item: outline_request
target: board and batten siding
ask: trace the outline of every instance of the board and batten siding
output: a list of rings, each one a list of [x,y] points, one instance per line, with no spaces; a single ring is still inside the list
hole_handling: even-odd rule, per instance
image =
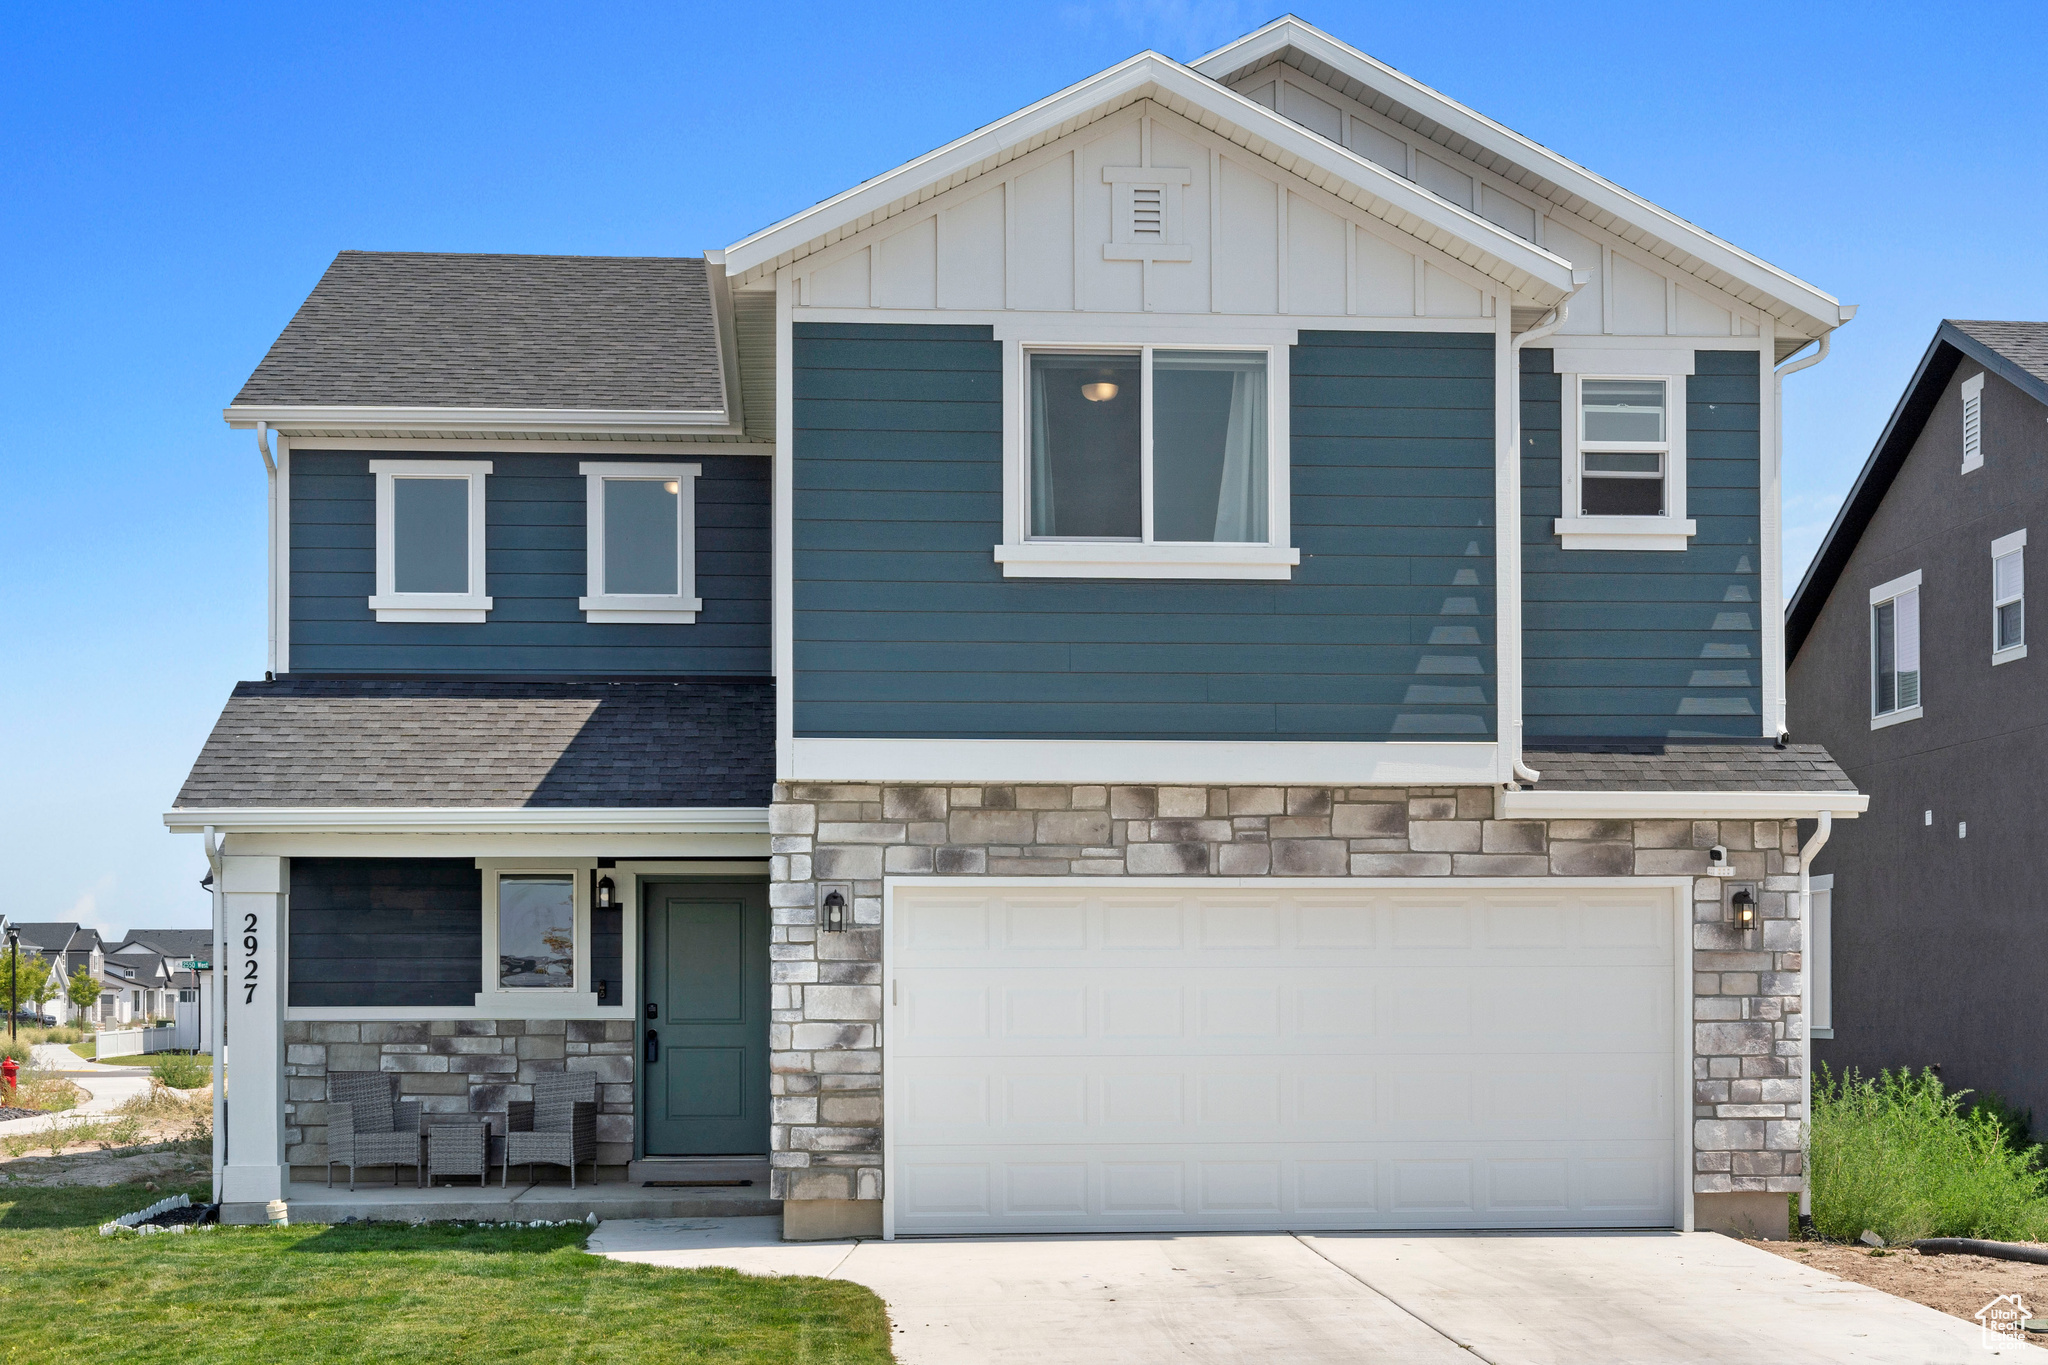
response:
[[[1002,351],[988,327],[798,323],[794,329],[794,731],[799,737],[1270,739],[1344,741],[1491,739],[1495,734],[1493,335],[1304,331],[1292,353],[1292,521],[1303,562],[1287,582],[1005,579],[991,552],[1003,537]]]
[[[1758,352],[1698,350],[1693,375],[1686,379],[1686,507],[1698,530],[1684,552],[1564,550],[1553,530],[1561,508],[1561,378],[1553,372],[1553,352],[1530,348],[1522,358],[1524,604],[1524,729],[1530,739],[1598,737],[1756,737],[1761,734],[1760,367]]]
[[[292,858],[288,927],[288,1004],[292,1006],[472,1006],[482,986],[482,876],[473,859]]]
[[[577,454],[490,453],[463,457],[493,462],[486,484],[486,584],[495,605],[483,623],[378,622],[367,601],[375,590],[375,489],[367,452],[304,450],[290,456],[290,663],[294,672],[328,674],[519,675],[569,677],[769,675],[770,663],[770,463],[763,456],[648,455],[650,461],[696,463],[702,471],[695,485],[697,591],[704,604],[693,624],[591,624],[578,604],[586,589],[586,492]],[[607,450],[600,458],[613,462],[628,458]],[[373,458],[406,458],[381,452]]]

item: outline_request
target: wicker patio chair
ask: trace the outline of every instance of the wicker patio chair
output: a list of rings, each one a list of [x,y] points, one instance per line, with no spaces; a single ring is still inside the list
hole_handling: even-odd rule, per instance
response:
[[[423,1140],[418,1102],[397,1102],[394,1076],[380,1072],[342,1072],[329,1075],[327,1187],[331,1188],[334,1164],[346,1164],[349,1169],[349,1189],[353,1192],[357,1166],[410,1165],[415,1169],[416,1183],[423,1183]]]
[[[533,1082],[534,1100],[509,1103],[500,1187],[507,1183],[511,1164],[531,1166],[535,1164],[557,1164],[569,1167],[571,1188],[575,1188],[576,1164],[588,1160],[592,1166],[592,1181],[596,1183],[595,1121],[597,1109],[597,1081],[594,1072],[567,1072],[546,1076]]]

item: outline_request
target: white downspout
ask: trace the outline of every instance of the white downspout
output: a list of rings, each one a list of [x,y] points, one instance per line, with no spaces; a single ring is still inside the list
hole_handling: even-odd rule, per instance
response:
[[[1573,271],[1573,289],[1561,299],[1549,315],[1549,321],[1542,321],[1511,339],[1509,374],[1510,438],[1516,481],[1519,488],[1522,435],[1520,416],[1521,392],[1519,352],[1532,342],[1548,338],[1568,321],[1570,300],[1591,280],[1590,272]],[[1511,745],[1513,754],[1512,774],[1516,782],[1538,783],[1541,775],[1524,762],[1522,748],[1523,724],[1519,706],[1511,723],[1513,734],[1502,738]],[[1516,641],[1520,648],[1521,603],[1518,592],[1513,608],[1517,624]],[[1515,582],[1520,583],[1519,565]]]
[[[212,1199],[216,1205],[222,1202],[227,1139],[224,1076],[225,1033],[225,993],[223,988],[225,953],[224,866],[220,841],[212,824],[203,829],[204,846],[212,876],[213,934],[210,975],[214,1001],[210,1042],[213,1092]]]
[[[255,432],[259,451],[267,472],[266,518],[268,527],[268,551],[266,581],[270,583],[269,600],[266,613],[268,624],[268,668],[274,673],[278,666],[278,626],[277,595],[280,587],[274,581],[277,571],[278,510],[277,505],[277,464],[270,445],[267,423],[260,420],[256,423]]]
[[[1812,900],[1810,873],[1812,859],[1826,844],[1831,833],[1832,815],[1830,811],[1819,811],[1816,831],[1800,850],[1799,878],[1801,963],[1802,1075],[1802,1116],[1807,1138],[1802,1145],[1803,1157],[1802,1180],[1798,1208],[1799,1229],[1803,1236],[1812,1226],[1811,1178],[1812,1072]]]

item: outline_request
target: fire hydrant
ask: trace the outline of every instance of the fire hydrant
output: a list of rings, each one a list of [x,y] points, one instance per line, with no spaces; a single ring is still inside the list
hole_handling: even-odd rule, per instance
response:
[[[11,1092],[17,1089],[18,1063],[10,1056],[0,1062],[0,1079],[4,1079],[6,1085]]]

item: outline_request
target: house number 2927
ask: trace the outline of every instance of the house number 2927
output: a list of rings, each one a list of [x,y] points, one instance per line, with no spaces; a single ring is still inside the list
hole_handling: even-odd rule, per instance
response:
[[[245,992],[245,1004],[252,1004],[256,992],[259,974],[257,955],[259,940],[256,933],[258,918],[255,913],[246,913],[242,944],[245,954],[242,984]]]

